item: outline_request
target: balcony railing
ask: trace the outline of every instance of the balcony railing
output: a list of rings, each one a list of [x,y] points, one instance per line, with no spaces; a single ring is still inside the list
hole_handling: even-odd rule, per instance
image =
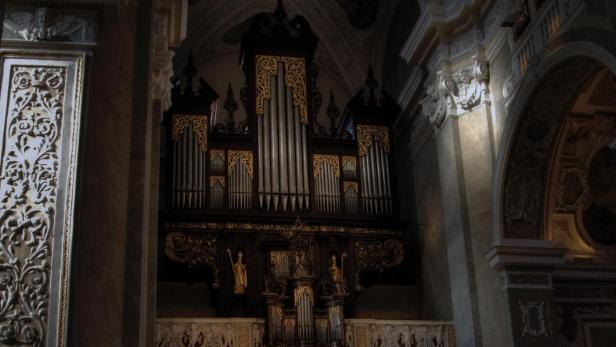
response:
[[[162,318],[157,320],[157,328],[156,347],[261,347],[266,345],[264,330],[265,324],[263,319],[251,318]],[[454,326],[452,322],[427,321],[387,320],[359,319],[345,319],[345,326],[346,346],[351,347],[452,347],[456,347]],[[319,346],[328,344],[320,341]]]

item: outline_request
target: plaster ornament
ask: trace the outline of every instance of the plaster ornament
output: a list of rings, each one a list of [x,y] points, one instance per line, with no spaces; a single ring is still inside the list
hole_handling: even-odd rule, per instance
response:
[[[488,100],[489,67],[487,61],[477,55],[473,57],[474,62],[472,66],[464,68],[453,74],[449,72],[448,66],[437,72],[436,81],[431,85],[427,86],[426,91],[426,95],[420,102],[423,114],[428,117],[430,121],[435,128],[439,128],[447,117],[452,116],[459,116],[474,109]]]

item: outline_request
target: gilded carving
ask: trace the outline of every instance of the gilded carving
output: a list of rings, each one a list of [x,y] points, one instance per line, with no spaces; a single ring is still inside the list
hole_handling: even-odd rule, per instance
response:
[[[307,297],[311,304],[313,302],[314,298],[313,289],[310,287],[306,286],[302,286],[297,288],[296,287],[294,294],[294,300],[295,306],[298,306],[302,297]]]
[[[373,145],[373,144],[376,139],[387,154],[390,150],[389,143],[389,132],[387,126],[363,125],[357,125],[357,137],[359,153],[360,156],[365,156],[369,147]]]
[[[175,223],[165,223],[165,228],[175,230],[194,230],[216,232],[222,230],[231,232],[235,231],[242,232],[267,232],[279,234],[290,230],[289,225],[279,224],[236,223],[232,222],[221,223],[215,222],[190,223],[186,222],[177,222]],[[397,236],[401,234],[399,230],[341,226],[327,225],[302,225],[297,227],[296,232],[307,233],[322,233],[364,235]]]
[[[241,159],[248,173],[251,178],[253,177],[253,156],[251,151],[240,151],[228,150],[228,175],[232,175],[235,170],[238,159]]]
[[[355,248],[356,260],[359,270],[371,270],[381,272],[398,265],[404,260],[404,248],[401,241],[394,239],[388,239],[384,241],[355,241]]]
[[[166,236],[165,245],[165,253],[169,259],[186,265],[190,267],[208,267],[212,270],[214,277],[213,287],[218,288],[218,274],[219,270],[216,262],[217,250],[217,240],[214,236],[206,235],[189,235],[179,232],[172,232]]]
[[[246,264],[243,263],[243,254],[240,250],[237,254],[237,260],[234,262],[232,254],[230,249],[226,249],[231,263],[234,276],[234,288],[233,293],[237,295],[242,295],[244,294],[248,284],[247,281],[247,275]]]
[[[285,85],[291,88],[293,96],[293,105],[298,107],[300,111],[300,119],[302,123],[308,124],[307,96],[306,89],[306,75],[305,60],[302,58],[258,55],[256,58],[257,82],[256,111],[257,115],[264,115],[264,104],[266,99],[271,99],[271,75],[278,75],[278,63],[283,62],[285,71]]]
[[[224,190],[225,186],[225,176],[210,176],[210,188],[212,188],[216,186],[217,184],[221,186]]]
[[[314,154],[313,157],[313,175],[315,179],[320,175],[322,169],[325,165],[329,165],[333,170],[336,177],[340,177],[340,172],[339,159],[338,155],[334,155]]]
[[[192,125],[192,129],[195,135],[201,151],[207,151],[208,118],[206,115],[205,115],[173,115],[172,134],[172,139],[176,142],[180,140],[186,128],[190,125]]]
[[[344,182],[343,183],[343,190],[345,193],[350,189],[355,190],[353,191],[358,192],[358,183],[356,182],[350,181],[346,181]]]
[[[224,162],[225,160],[225,150],[213,149],[211,150],[210,151],[210,159],[213,161],[217,159]]]
[[[354,156],[342,156],[342,166],[345,167],[348,165],[354,170],[356,170],[357,166],[357,158]]]

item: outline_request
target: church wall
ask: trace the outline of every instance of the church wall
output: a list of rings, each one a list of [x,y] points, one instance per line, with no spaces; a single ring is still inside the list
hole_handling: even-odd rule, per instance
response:
[[[146,181],[145,173],[131,170],[131,160],[140,153],[134,137],[146,137],[143,123],[134,122],[135,113],[147,120],[147,110],[138,108],[148,102],[143,94],[136,94],[135,84],[148,91],[147,69],[149,57],[148,46],[149,22],[137,21],[138,13],[146,15],[149,3],[126,2],[121,4],[106,4],[96,7],[99,13],[98,41],[91,60],[86,98],[79,179],[77,215],[73,261],[74,270],[72,278],[71,319],[68,340],[70,346],[115,346],[138,345],[142,337],[139,332],[142,328],[140,315],[147,311],[148,297],[141,290],[141,259],[141,241],[146,239],[140,224],[139,203],[144,204],[143,191],[137,188]],[[139,61],[142,71],[136,72],[135,61]]]
[[[443,221],[443,215],[440,185],[438,178],[438,164],[436,160],[436,145],[434,139],[430,139],[423,147],[414,160],[412,171],[413,181],[415,188],[415,203],[417,207],[417,215],[416,220],[417,226],[421,269],[420,286],[422,296],[421,319],[452,320],[453,316],[450,292],[449,269]]]

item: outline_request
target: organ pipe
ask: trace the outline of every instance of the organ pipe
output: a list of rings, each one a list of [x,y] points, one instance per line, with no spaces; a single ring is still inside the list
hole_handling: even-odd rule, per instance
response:
[[[305,62],[303,58],[267,56],[257,56],[257,113],[259,118],[257,125],[259,159],[260,157],[259,170],[258,198],[260,207],[267,210],[284,211],[305,210],[309,208],[307,136],[307,115],[305,71]]]
[[[172,175],[172,206],[176,208],[203,208],[205,200],[205,166],[207,146],[207,116],[201,115],[174,115],[172,119],[172,150],[173,154]]]
[[[392,211],[392,202],[389,163],[389,133],[387,127],[382,126],[362,125],[357,125],[357,133],[361,176],[362,200],[362,205],[365,213],[369,215],[391,215]],[[347,202],[348,208],[351,208],[351,201]],[[347,198],[345,189],[345,199]]]

